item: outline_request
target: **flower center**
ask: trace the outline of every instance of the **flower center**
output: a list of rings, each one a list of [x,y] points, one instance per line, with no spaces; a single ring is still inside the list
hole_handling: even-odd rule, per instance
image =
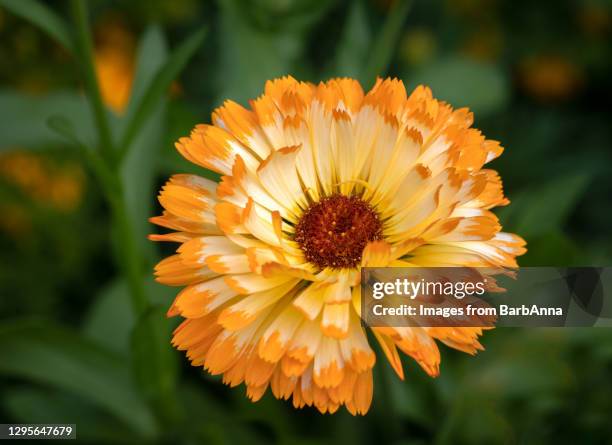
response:
[[[381,239],[382,235],[382,225],[378,216],[368,203],[358,197],[336,194],[322,199],[318,202],[311,205],[304,213],[296,226],[295,239],[304,253],[307,260],[321,268],[329,267],[336,268],[351,268],[356,266],[360,263],[363,250],[368,242]]]

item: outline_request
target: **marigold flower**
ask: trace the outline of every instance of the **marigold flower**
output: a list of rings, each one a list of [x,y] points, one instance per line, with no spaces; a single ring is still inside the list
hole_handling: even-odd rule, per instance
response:
[[[223,376],[223,381],[232,387],[245,382],[248,398],[258,401],[269,387],[276,398],[292,399],[294,407],[315,406],[320,411],[334,413],[342,404],[353,414],[366,414],[372,400],[375,356],[360,322],[360,267],[366,265],[385,266],[451,266],[516,267],[515,257],[525,252],[523,239],[503,231],[491,208],[507,204],[497,172],[482,167],[503,152],[498,142],[487,140],[472,126],[472,114],[466,109],[455,109],[433,98],[430,89],[419,85],[408,97],[401,80],[379,80],[366,95],[355,79],[334,79],[316,86],[287,77],[267,82],[264,95],[250,102],[250,109],[229,100],[212,113],[212,125],[197,125],[189,137],[181,138],[175,145],[181,154],[195,164],[222,174],[220,185],[196,175],[174,175],[163,188],[158,198],[165,211],[151,222],[175,231],[150,238],[181,243],[176,254],[161,261],[155,269],[158,282],[183,287],[168,312],[186,318],[174,333],[173,345],[186,352],[193,365]],[[372,327],[373,336],[401,379],[403,372],[398,350],[414,358],[431,377],[439,373],[440,354],[435,340],[471,354],[482,348],[478,340],[481,328]]]

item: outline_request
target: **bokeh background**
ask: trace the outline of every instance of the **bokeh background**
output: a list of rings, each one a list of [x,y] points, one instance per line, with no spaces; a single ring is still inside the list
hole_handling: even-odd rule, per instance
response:
[[[50,129],[49,120],[58,113],[69,118],[77,135],[87,144],[96,136],[75,60],[49,36],[0,2],[0,418],[1,422],[76,423],[79,441],[91,443],[362,443],[612,443],[612,332],[608,329],[498,329],[484,335],[485,351],[474,358],[443,347],[441,376],[433,381],[409,360],[405,360],[406,380],[400,383],[383,359],[376,368],[374,402],[368,416],[355,418],[343,411],[322,417],[314,409],[294,410],[289,402],[275,400],[269,393],[255,405],[246,399],[242,388],[231,390],[199,369],[191,368],[182,354],[168,351],[161,366],[157,356],[134,352],[135,321],[126,284],[118,266],[108,206],[97,182],[73,144]],[[506,151],[493,165],[501,174],[512,204],[498,212],[505,228],[527,238],[529,251],[520,261],[521,265],[612,265],[612,3],[607,0],[421,0],[410,2],[383,0],[174,0],[122,1],[88,1],[93,34],[95,69],[114,132],[133,112],[134,103],[171,52],[191,33],[205,27],[206,39],[159,100],[141,128],[122,172],[136,241],[146,263],[145,290],[150,301],[167,307],[176,291],[148,279],[152,265],[167,252],[145,239],[155,229],[146,220],[157,212],[156,191],[170,174],[180,172],[206,173],[180,159],[172,143],[198,123],[209,121],[211,111],[227,97],[243,103],[260,94],[266,79],[288,74],[315,82],[333,76],[356,76],[368,88],[377,74],[399,77],[410,90],[420,83],[431,86],[436,97],[475,111],[475,123],[489,138],[502,141]],[[161,417],[132,370],[149,369],[173,394]],[[68,1],[41,1],[71,26]],[[161,346],[166,347],[174,321],[167,321],[157,329]]]

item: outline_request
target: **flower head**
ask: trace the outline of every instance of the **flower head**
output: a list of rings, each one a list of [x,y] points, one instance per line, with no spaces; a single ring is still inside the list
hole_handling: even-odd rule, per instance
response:
[[[212,113],[212,125],[197,125],[189,137],[182,138],[175,144],[180,153],[193,163],[224,175],[219,184],[195,175],[174,175],[158,196],[165,211],[151,221],[175,232],[150,237],[155,240],[180,242],[177,253],[161,261],[155,269],[158,282],[185,287],[177,296],[168,313],[186,318],[174,333],[173,342],[194,364],[222,377],[230,387],[245,382],[248,397],[258,401],[269,387],[276,398],[292,399],[294,406],[314,405],[322,412],[334,412],[343,404],[354,415],[368,411],[373,393],[372,370],[376,359],[360,321],[360,266],[425,266],[516,267],[515,257],[525,252],[523,239],[503,231],[490,208],[507,204],[497,172],[482,167],[502,153],[502,147],[471,127],[472,116],[467,109],[456,110],[432,97],[430,89],[420,86],[408,96],[401,80],[381,80],[365,95],[358,82],[350,79],[334,79],[316,86],[287,77],[266,83],[265,93],[245,108],[230,100]],[[398,350],[414,358],[430,376],[438,375],[440,358],[436,340],[471,354],[482,348],[478,340],[481,328],[372,327],[373,336],[401,379],[403,371]]]

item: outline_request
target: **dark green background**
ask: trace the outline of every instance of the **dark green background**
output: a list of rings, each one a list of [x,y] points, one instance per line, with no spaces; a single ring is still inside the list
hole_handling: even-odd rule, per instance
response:
[[[94,443],[160,441],[171,443],[431,443],[612,443],[612,332],[608,329],[499,329],[484,335],[485,351],[474,358],[442,346],[441,377],[431,380],[410,360],[405,360],[406,382],[399,381],[383,358],[375,368],[375,398],[367,417],[352,417],[343,410],[326,417],[311,409],[298,410],[268,394],[255,405],[245,399],[243,387],[229,390],[217,379],[189,366],[182,354],[170,354],[168,363],[151,363],[151,372],[175,393],[175,403],[159,421],[145,386],[134,384],[134,360],[147,360],[148,354],[133,350],[134,326],[126,287],[113,258],[113,235],[106,206],[97,184],[72,147],[49,129],[45,121],[58,112],[71,118],[78,136],[88,142],[94,135],[78,72],[69,56],[43,32],[0,6],[0,158],[15,149],[26,150],[50,169],[81,168],[84,173],[80,203],[68,211],[31,196],[2,173],[0,177],[0,221],[0,261],[0,422],[76,422],[79,440]],[[138,96],[168,52],[195,30],[206,26],[206,39],[179,77],[180,92],[153,104],[156,108],[139,133],[123,173],[137,238],[149,268],[166,253],[146,240],[148,217],[158,212],[155,193],[169,174],[198,170],[177,157],[172,143],[198,122],[209,122],[211,110],[227,97],[243,102],[260,94],[265,80],[286,74],[315,82],[336,75],[356,77],[368,88],[377,74],[401,78],[409,90],[422,82],[432,87],[435,96],[475,111],[475,124],[487,137],[501,141],[507,151],[491,165],[500,172],[512,204],[498,212],[506,230],[517,232],[528,240],[529,252],[518,261],[522,265],[610,265],[612,256],[612,136],[611,123],[612,4],[606,0],[525,1],[480,0],[393,2],[386,0],[341,1],[335,0],[89,1],[91,21],[97,36],[103,35],[108,19],[122,24],[141,44],[134,95]],[[147,281],[149,299],[167,308],[176,290]],[[69,17],[66,1],[47,1],[46,5],[63,17]],[[162,346],[169,337],[169,324],[158,328]],[[113,118],[113,128],[122,126],[120,118]]]

